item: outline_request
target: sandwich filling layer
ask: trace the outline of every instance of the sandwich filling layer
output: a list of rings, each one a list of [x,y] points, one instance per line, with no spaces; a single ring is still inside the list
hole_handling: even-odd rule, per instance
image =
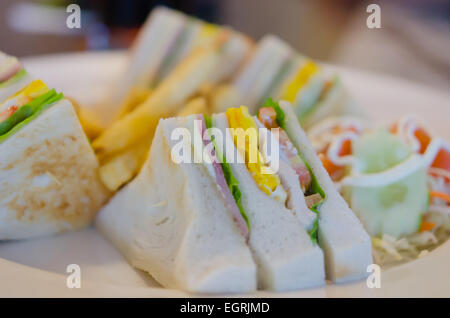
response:
[[[307,61],[297,72],[285,85],[282,92],[281,99],[288,101],[292,104],[295,100],[299,91],[304,87],[311,77],[319,71],[319,66],[312,61]]]
[[[283,188],[279,176],[275,173],[274,173],[263,157],[259,149],[258,140],[258,128],[253,118],[249,113],[247,107],[242,106],[239,108],[229,108],[226,112],[231,135],[237,149],[244,159],[246,166],[259,188],[265,193],[276,200],[284,203],[286,199],[286,193]]]
[[[196,150],[195,141],[193,144],[195,152],[207,153],[209,157],[208,163],[205,164],[211,177],[213,177],[217,185],[219,191],[224,201],[225,205],[242,236],[248,241],[249,240],[250,226],[249,220],[245,212],[241,203],[241,193],[239,189],[239,185],[230,168],[223,158],[223,155],[218,151],[214,141],[208,130],[212,128],[212,122],[211,118],[205,115],[198,115],[194,123],[197,127],[193,127],[202,135],[202,145],[201,149]]]
[[[49,90],[48,86],[40,80],[35,80],[27,86],[17,93],[9,98],[0,105],[0,142],[1,142],[13,134],[27,123],[39,115],[43,111],[57,101],[61,100],[64,97],[62,93],[56,93],[55,89]]]

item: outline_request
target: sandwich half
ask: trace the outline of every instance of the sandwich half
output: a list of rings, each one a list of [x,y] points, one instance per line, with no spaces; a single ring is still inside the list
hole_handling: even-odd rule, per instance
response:
[[[107,105],[109,110],[108,119],[116,119],[122,116],[124,111],[130,106],[126,104],[139,92],[153,90],[188,56],[201,47],[207,46],[221,37],[223,32],[227,31],[230,35],[229,41],[224,45],[222,52],[222,62],[216,68],[210,82],[217,82],[228,78],[235,73],[245,58],[249,53],[253,43],[245,36],[232,30],[217,26],[186,15],[180,12],[164,7],[156,7],[151,13],[139,33],[132,47],[129,62],[118,82],[112,91],[111,98]]]
[[[283,101],[273,107],[278,108],[276,121],[289,137],[291,142],[295,146],[308,169],[316,185],[313,184],[312,189],[317,187],[324,200],[314,208],[318,215],[317,230],[317,240],[325,255],[325,264],[327,279],[339,283],[347,282],[362,279],[368,275],[368,266],[373,263],[370,237],[359,220],[336,189],[332,181],[299,124],[292,106],[287,102]]]
[[[72,105],[62,94],[50,88],[38,78],[17,91],[3,101],[0,106],[0,240],[22,239],[52,234],[81,228],[89,224],[107,197],[108,193],[98,177],[98,162],[81,127]]]
[[[258,280],[262,289],[278,291],[292,290],[323,285],[325,279],[323,254],[316,242],[316,236],[314,226],[316,215],[307,208],[305,199],[300,190],[298,178],[290,165],[283,162],[280,166],[279,172],[272,171],[262,150],[266,141],[259,135],[259,131],[258,120],[250,116],[246,107],[228,109],[225,113],[213,115],[211,126],[219,129],[223,138],[222,147],[217,144],[218,152],[224,154],[224,160],[229,166],[239,185],[242,205],[248,216],[250,227],[249,244],[258,268]],[[293,183],[298,187],[291,189]],[[235,147],[230,153],[230,148]],[[244,136],[248,131],[248,137]]]
[[[354,101],[350,97],[338,76],[323,70],[319,64],[299,54],[280,39],[272,35],[268,35],[261,39],[252,58],[235,80],[234,85],[240,100],[250,107],[250,113],[255,113],[268,97],[278,100],[284,100],[291,103],[295,113],[303,128],[307,129],[316,122],[326,117],[347,114],[358,114],[357,108]]]

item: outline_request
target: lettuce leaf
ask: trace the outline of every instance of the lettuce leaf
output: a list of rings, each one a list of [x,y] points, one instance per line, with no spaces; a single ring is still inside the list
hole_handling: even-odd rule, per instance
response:
[[[319,243],[318,242],[318,220],[319,212],[316,207],[311,207],[310,210],[316,213],[317,216],[316,217],[313,224],[313,228],[312,229],[308,231],[308,233],[312,242],[315,244]]]
[[[28,105],[24,105],[8,118],[4,120],[4,121],[0,123],[0,136],[7,133],[9,131],[17,124],[22,121],[29,117],[33,114],[33,110],[32,106]]]
[[[16,112],[6,120],[0,124],[0,143],[2,142],[15,133],[31,121],[40,115],[44,111],[50,107],[56,102],[60,100],[64,97],[62,93],[58,93],[53,89],[46,93],[36,98],[29,103],[23,106]]]
[[[211,139],[218,159],[221,164],[224,175],[228,186],[233,197],[234,198],[239,210],[245,221],[250,230],[250,224],[249,219],[242,205],[241,199],[242,195],[239,188],[239,184],[238,180],[234,177],[230,167],[228,163],[224,159],[223,154],[219,151],[212,135]],[[212,118],[204,113],[205,124],[207,129],[212,128]]]

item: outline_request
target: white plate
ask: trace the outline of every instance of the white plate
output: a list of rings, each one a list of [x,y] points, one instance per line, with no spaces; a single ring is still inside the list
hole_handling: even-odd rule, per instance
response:
[[[0,297],[26,296],[57,297],[169,297],[190,296],[182,292],[161,288],[150,276],[129,266],[125,259],[92,227],[83,231],[34,240],[0,243]],[[352,94],[376,121],[388,121],[406,113],[415,113],[429,124],[438,134],[450,140],[450,95],[433,89],[395,78],[352,70],[336,68]],[[364,281],[350,284],[338,285],[329,284],[322,288],[295,292],[274,294],[266,292],[238,296],[328,297],[429,296],[450,297],[450,242],[447,242],[423,258],[382,272],[380,289],[369,289]],[[108,88],[119,73],[125,62],[125,55],[120,52],[106,52],[48,56],[23,60],[25,65],[32,74],[38,75],[52,87],[74,97],[83,104],[96,104],[106,93]],[[68,264],[78,264],[81,269],[81,289],[69,289],[66,284],[67,276],[66,269]]]

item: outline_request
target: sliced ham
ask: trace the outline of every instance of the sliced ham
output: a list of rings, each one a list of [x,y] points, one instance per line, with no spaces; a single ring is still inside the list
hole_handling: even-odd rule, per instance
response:
[[[10,65],[9,65],[4,69],[0,72],[0,83],[4,82],[8,80],[14,76],[18,72],[23,68],[21,63],[17,60],[15,59],[11,61],[8,61]]]
[[[217,158],[215,150],[213,145],[209,146],[211,150],[210,154],[212,163],[214,170],[217,184],[220,192],[224,200],[227,209],[230,213],[240,232],[245,238],[248,243],[249,236],[249,229],[245,220],[241,213],[231,192],[226,181],[221,164]],[[198,115],[198,118],[201,122],[201,127],[199,127],[202,136],[203,142],[206,147],[211,143],[211,139],[206,131],[206,126],[203,115]]]

